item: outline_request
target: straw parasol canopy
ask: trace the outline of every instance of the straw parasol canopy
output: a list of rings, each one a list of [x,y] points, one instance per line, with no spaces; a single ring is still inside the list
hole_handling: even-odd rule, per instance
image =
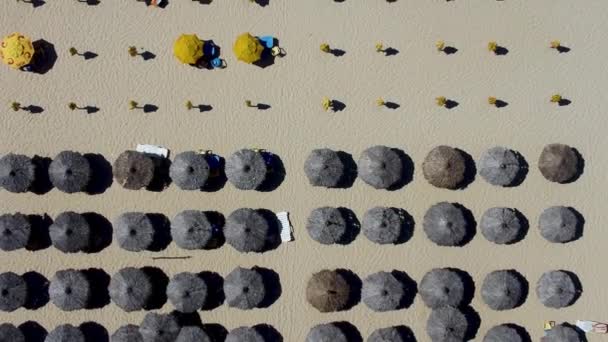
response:
[[[483,342],[523,342],[525,341],[518,330],[515,327],[505,324],[495,326],[488,331],[484,337]]]
[[[128,251],[137,252],[145,250],[150,247],[154,239],[155,230],[152,222],[146,214],[137,212],[122,213],[114,222],[114,232],[120,247]]]
[[[27,285],[24,279],[20,276],[12,272],[0,273],[0,311],[11,312],[21,307],[25,304],[27,297]]]
[[[338,243],[343,239],[347,232],[348,227],[346,219],[339,208],[329,207],[321,207],[313,210],[308,218],[306,228],[311,238],[316,241],[322,244],[329,245]]]
[[[539,169],[544,177],[551,182],[566,183],[572,180],[578,173],[580,161],[577,153],[572,147],[562,144],[550,144],[545,146],[540,156],[538,164]]]
[[[55,187],[59,190],[66,193],[72,193],[84,191],[89,183],[92,171],[89,162],[84,156],[77,152],[69,151],[62,151],[54,158],[49,167],[48,173],[50,180]]]
[[[394,244],[398,242],[403,233],[405,223],[404,219],[397,209],[388,207],[375,207],[368,210],[365,214],[362,221],[362,230],[364,235],[371,241],[380,244]]]
[[[425,274],[419,285],[419,293],[427,307],[434,309],[446,306],[458,307],[463,304],[465,297],[466,285],[464,280],[460,274],[454,270],[444,268],[442,269],[434,269]]]
[[[12,251],[23,248],[26,246],[30,238],[32,229],[31,224],[25,215],[18,213],[13,214],[6,214],[0,215],[0,250],[7,251]]]
[[[265,338],[254,328],[250,327],[239,327],[230,331],[225,340],[225,342],[265,342]]]
[[[414,336],[412,335],[407,336],[402,333],[398,327],[387,327],[383,328],[377,329],[368,337],[367,342],[415,342],[416,340]]]
[[[341,311],[347,307],[351,294],[351,288],[346,279],[337,271],[323,270],[313,275],[308,282],[306,292],[307,301],[315,308],[319,311],[324,313],[329,312]]]
[[[210,221],[206,212],[195,210],[184,210],[176,215],[174,219],[171,222],[171,233],[173,240],[180,248],[189,250],[202,249],[206,248],[209,244],[214,236],[214,227]]]
[[[61,213],[58,215],[53,223],[49,228],[49,234],[54,247],[65,253],[72,253],[82,251],[88,247],[91,234],[91,229],[87,221],[83,215],[71,211]]]
[[[369,276],[363,280],[361,297],[363,302],[373,311],[382,312],[399,309],[406,294],[406,290],[403,283],[396,278],[395,276],[388,272],[378,272]]]
[[[121,153],[114,163],[113,168],[114,177],[120,185],[124,188],[132,190],[138,190],[147,187],[151,182],[154,176],[155,168],[154,161],[148,156],[142,153],[134,151],[126,151]]]
[[[174,56],[181,62],[185,64],[195,64],[203,55],[203,44],[205,43],[194,34],[183,34],[178,37],[173,46]]]
[[[428,238],[439,246],[460,246],[465,240],[468,233],[468,222],[462,209],[455,205],[447,202],[441,202],[432,206],[426,213],[423,220],[423,228]]]
[[[316,186],[331,188],[339,186],[346,172],[346,167],[340,157],[338,152],[326,148],[321,149],[314,149],[305,161],[304,169],[305,173],[308,178],[311,185]]]
[[[462,153],[456,149],[448,146],[437,146],[429,152],[424,161],[422,166],[425,179],[435,187],[449,189],[457,189],[465,179],[466,166],[466,162]]]
[[[319,324],[313,327],[309,332],[306,338],[306,342],[349,342],[348,338],[344,332],[336,324],[330,323],[324,324]]]
[[[0,57],[4,63],[15,69],[18,69],[31,63],[33,57],[35,52],[31,39],[17,32],[4,37],[0,45]]]
[[[110,342],[143,342],[143,338],[139,332],[139,328],[137,325],[129,324],[119,328],[111,337]]]
[[[247,269],[238,267],[225,277],[223,286],[224,292],[228,306],[244,310],[249,310],[258,307],[266,297],[266,290],[263,277],[256,269]]]
[[[179,334],[175,342],[212,342],[212,341],[206,332],[202,328],[195,326],[182,327]]]
[[[540,300],[546,307],[558,309],[572,305],[582,291],[579,287],[576,280],[568,272],[562,271],[550,271],[543,274],[537,284],[536,291],[537,295]]]
[[[509,270],[500,270],[489,273],[485,278],[481,290],[482,299],[492,310],[507,310],[515,308],[523,303],[526,295],[527,287],[523,278],[520,274],[515,271]]]
[[[480,222],[480,227],[482,235],[489,241],[499,244],[509,244],[515,242],[524,232],[525,228],[516,211],[510,208],[500,207],[487,209],[483,215]]]
[[[206,301],[208,294],[208,287],[204,280],[196,274],[187,272],[183,272],[176,275],[172,278],[168,284],[166,292],[168,298],[176,309],[181,312],[189,313],[194,312],[202,308]]]
[[[539,221],[539,226],[541,234],[547,241],[554,243],[566,243],[576,239],[581,222],[575,212],[570,208],[563,206],[553,206],[544,210],[540,216]]]
[[[0,341],[11,342],[25,342],[25,337],[20,329],[11,324],[7,323],[2,323],[4,324],[0,324]]]
[[[233,51],[238,60],[251,64],[260,60],[263,52],[264,48],[257,38],[253,36],[249,33],[243,33],[237,37],[233,47]]]
[[[14,154],[11,153],[4,156],[0,159],[0,185],[7,191],[15,193],[22,193],[28,191],[32,185],[35,179],[35,170],[36,168],[31,158],[24,155]]]
[[[92,291],[91,286],[86,276],[80,271],[69,269],[56,272],[49,285],[49,296],[54,305],[64,311],[69,311],[78,310],[86,308],[88,302]]]
[[[47,342],[85,342],[86,339],[82,331],[77,327],[70,324],[64,324],[58,326],[47,335],[44,341]]]
[[[428,335],[433,342],[441,342],[464,341],[469,328],[469,323],[464,313],[458,309],[449,306],[433,310],[428,318],[426,330]]]
[[[364,182],[377,189],[386,189],[398,183],[403,178],[404,167],[403,163],[398,153],[389,147],[383,146],[373,146],[363,151],[357,164],[359,176]]]
[[[268,168],[261,152],[256,151],[249,149],[242,149],[232,154],[226,161],[225,172],[228,179],[237,189],[244,190],[254,190],[261,186],[266,179]]]
[[[169,173],[172,180],[177,186],[183,190],[199,190],[203,188],[210,176],[211,171],[210,166],[204,154],[198,153],[191,151],[187,151],[176,155],[173,162],[170,167]]]
[[[150,300],[153,294],[153,285],[151,279],[143,270],[131,267],[127,267],[120,270],[112,277],[108,288],[110,297],[114,303],[125,311],[129,312],[136,311],[143,309]]]
[[[545,338],[547,342],[582,342],[587,340],[580,331],[576,328],[570,325],[566,324],[559,324],[554,327],[546,332]]]
[[[170,314],[161,314],[150,312],[145,315],[143,320],[139,327],[139,331],[145,342],[175,342],[176,339],[180,332],[181,327],[176,317]]]
[[[502,147],[494,147],[482,153],[479,163],[479,172],[482,178],[492,185],[501,186],[508,186],[512,184],[520,173],[521,169],[520,161],[515,151]]]
[[[268,221],[260,211],[248,208],[241,208],[234,211],[227,217],[224,229],[224,234],[227,242],[238,251],[243,253],[254,252],[262,252],[265,250],[270,233],[271,227]]]

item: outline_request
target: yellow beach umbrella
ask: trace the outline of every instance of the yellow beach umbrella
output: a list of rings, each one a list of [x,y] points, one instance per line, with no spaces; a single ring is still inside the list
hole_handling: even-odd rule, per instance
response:
[[[204,42],[198,38],[195,34],[183,34],[174,42],[174,54],[177,59],[181,62],[185,64],[195,64],[203,55],[203,46]]]
[[[4,62],[11,67],[17,69],[30,63],[34,54],[34,48],[31,39],[19,33],[14,33],[5,37],[4,37],[0,45],[0,56]]]
[[[244,33],[237,37],[236,41],[233,47],[233,50],[238,60],[248,63],[253,63],[261,59],[262,51],[263,53],[264,48],[257,38],[248,33]]]

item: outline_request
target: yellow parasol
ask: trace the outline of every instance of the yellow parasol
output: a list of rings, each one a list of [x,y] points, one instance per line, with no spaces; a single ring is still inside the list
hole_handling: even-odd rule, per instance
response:
[[[253,63],[260,60],[264,48],[257,38],[248,33],[244,33],[237,37],[236,41],[233,47],[233,50],[238,60],[248,63]]]
[[[177,59],[181,62],[185,64],[195,64],[203,55],[203,46],[204,42],[198,38],[195,34],[183,34],[174,42],[174,54]]]
[[[3,62],[13,68],[17,69],[30,63],[34,54],[34,48],[31,39],[19,33],[14,33],[7,36],[2,40],[0,47],[0,58],[2,58]]]

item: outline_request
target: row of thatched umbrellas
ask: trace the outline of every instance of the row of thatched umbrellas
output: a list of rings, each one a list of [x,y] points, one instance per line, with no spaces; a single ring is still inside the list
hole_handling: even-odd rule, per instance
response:
[[[188,250],[213,249],[221,246],[224,240],[236,250],[243,253],[255,252],[260,253],[272,249],[280,244],[279,222],[271,211],[260,209],[241,208],[232,212],[225,220],[220,213],[194,210],[186,210],[177,214],[169,225],[163,215],[130,212],[119,215],[113,223],[113,235],[119,246],[125,250],[135,252],[158,249],[159,244],[166,246],[172,239],[180,248]],[[429,239],[439,246],[462,246],[469,241],[474,233],[473,221],[467,209],[457,204],[442,202],[432,206],[424,216],[423,229]],[[104,238],[97,236],[101,230],[98,221],[93,223],[89,215],[72,212],[63,212],[58,215],[48,229],[48,235],[53,246],[64,253],[92,252],[96,241]],[[312,239],[324,245],[347,244],[356,238],[359,224],[354,214],[346,208],[321,207],[311,211],[305,228]],[[414,221],[404,210],[390,207],[374,207],[365,212],[361,226],[362,233],[371,241],[380,245],[404,243],[413,233]],[[482,234],[487,240],[497,244],[510,244],[520,241],[527,232],[526,219],[515,209],[500,207],[487,209],[481,218],[480,227]],[[538,225],[541,236],[551,243],[565,243],[578,239],[582,234],[584,219],[575,209],[563,206],[553,206],[544,210],[539,217]],[[0,250],[12,251],[28,247],[34,239],[33,219],[21,213],[0,215]]]
[[[0,311],[11,312],[22,307],[33,307],[29,304],[36,298],[48,298],[59,310],[68,311],[99,308],[107,305],[110,300],[121,309],[127,312],[159,308],[168,299],[176,311],[184,313],[192,313],[202,309],[212,309],[224,303],[229,307],[244,310],[267,307],[277,299],[278,290],[281,286],[277,275],[270,270],[258,267],[248,268],[237,267],[222,279],[219,275],[209,272],[195,273],[185,272],[177,274],[169,281],[160,270],[153,268],[138,268],[128,267],[120,270],[111,277],[108,284],[104,286],[98,279],[110,277],[102,271],[80,270],[69,269],[57,271],[50,281],[44,281],[45,286],[35,287],[30,278],[10,272],[0,273]],[[37,302],[36,309],[46,303],[41,299]],[[110,297],[107,302],[99,300]]]
[[[413,166],[407,162],[408,158],[401,150],[384,146],[374,146],[363,151],[356,166],[347,153],[325,149],[314,149],[306,160],[304,170],[312,185],[331,188],[344,186],[356,175],[369,185],[377,189],[393,189],[403,182]],[[463,151],[449,146],[437,146],[427,155],[422,165],[424,176],[429,183],[439,188],[457,189],[463,186],[467,176],[474,170]],[[225,162],[225,176],[237,188],[243,190],[259,190],[273,172],[273,154],[259,150],[243,149],[231,155]],[[202,190],[211,179],[220,175],[222,171],[222,164],[219,157],[211,154],[190,151],[177,154],[169,168],[169,178],[182,190]],[[75,151],[63,151],[54,158],[48,169],[48,176],[53,186],[65,193],[86,192],[94,171],[86,157]],[[514,186],[526,172],[527,166],[518,152],[502,147],[494,147],[483,153],[479,161],[479,175],[489,183],[498,186]],[[134,151],[124,151],[114,162],[113,173],[117,182],[126,189],[137,190],[148,187],[159,172],[159,160],[151,155]],[[538,166],[543,176],[552,182],[565,183],[572,181],[580,174],[583,164],[582,159],[574,148],[561,144],[550,144],[544,148],[539,159]],[[8,154],[0,159],[0,185],[7,191],[19,193],[31,190],[37,176],[37,165],[33,159],[20,154]]]
[[[270,211],[261,209],[240,208],[234,211],[224,220],[220,213],[191,210],[186,210],[177,214],[170,225],[162,215],[130,212],[119,215],[113,223],[113,235],[119,246],[128,251],[136,252],[154,249],[158,244],[169,243],[171,237],[180,248],[189,250],[218,248],[225,241],[239,252],[263,252],[276,246],[280,241],[278,221],[275,215]],[[100,230],[97,222],[91,222],[90,216],[73,212],[64,212],[58,215],[47,231],[54,247],[65,253],[90,252],[93,241],[99,239],[97,235]],[[35,236],[32,219],[25,215],[17,213],[0,215],[0,250],[9,251],[27,248]],[[105,233],[112,235],[112,231]]]

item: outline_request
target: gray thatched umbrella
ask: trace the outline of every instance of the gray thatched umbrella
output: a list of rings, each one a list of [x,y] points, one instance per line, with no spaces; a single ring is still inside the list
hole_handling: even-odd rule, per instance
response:
[[[368,337],[367,342],[415,342],[416,340],[414,336],[410,334],[406,336],[402,331],[400,331],[399,327],[388,327],[386,328],[381,328],[376,330],[372,332],[372,334]]]
[[[167,287],[166,293],[168,298],[176,309],[176,310],[187,313],[195,312],[201,308],[202,308],[206,301],[208,293],[208,289],[204,280],[196,274],[187,272],[183,272],[176,275],[171,279]]]
[[[462,209],[452,203],[442,202],[434,205],[428,210],[424,216],[423,223],[423,228],[428,238],[439,246],[459,246],[464,242],[468,234],[468,222]]]
[[[265,338],[254,328],[250,327],[239,327],[230,331],[225,340],[225,342],[265,342]]]
[[[226,161],[225,172],[228,179],[237,189],[244,190],[254,190],[261,186],[265,180],[268,172],[268,167],[263,157],[262,153],[248,149],[242,149],[232,154]]]
[[[112,277],[108,288],[110,297],[114,303],[125,311],[129,312],[143,309],[150,300],[153,294],[153,285],[151,279],[143,270],[131,267],[127,267],[120,270]]]
[[[171,235],[174,242],[181,248],[189,250],[202,249],[206,248],[211,241],[214,235],[214,228],[206,212],[195,210],[184,210],[176,215],[174,219],[171,222]]]
[[[151,220],[145,213],[135,212],[130,212],[128,213],[124,213],[117,217],[114,223],[114,233],[120,247],[128,251],[137,252],[145,250],[151,246],[154,240],[155,229]]]
[[[579,226],[581,223],[575,212],[570,208],[563,206],[553,206],[544,210],[540,216],[539,223],[540,233],[547,241],[555,243],[566,243],[575,240],[577,237]]]
[[[365,214],[362,221],[362,230],[364,235],[371,241],[380,244],[396,244],[402,235],[405,223],[404,219],[397,209],[388,207],[375,207],[368,210]]]
[[[499,244],[507,244],[515,242],[523,233],[524,225],[521,221],[516,211],[510,208],[500,207],[487,209],[483,215],[480,222],[480,229],[483,236],[489,241]]]
[[[245,310],[249,310],[258,307],[266,297],[266,290],[263,277],[257,270],[238,267],[225,277],[223,286],[224,292],[228,306]]]
[[[91,294],[91,285],[85,275],[80,271],[69,269],[56,272],[49,285],[49,296],[54,305],[64,311],[72,311],[86,308]]]
[[[346,167],[340,157],[338,152],[326,148],[313,150],[305,161],[304,170],[308,178],[311,185],[331,188],[339,186],[346,172]]]
[[[337,243],[340,243],[346,234],[348,228],[346,219],[339,208],[329,207],[323,207],[312,210],[308,218],[306,228],[311,238],[316,241],[322,244],[329,245]]]
[[[522,304],[525,299],[527,289],[523,277],[518,272],[511,270],[500,270],[489,273],[485,278],[481,290],[482,299],[492,310],[505,310],[512,309]]]
[[[181,327],[176,317],[170,314],[160,314],[151,312],[146,314],[142,322],[139,327],[139,331],[145,342],[175,342],[176,339],[180,332]]]
[[[510,325],[504,324],[495,326],[488,331],[484,337],[483,342],[523,342],[525,341],[518,330],[514,327]]]
[[[419,293],[427,307],[435,309],[446,306],[450,306],[457,307],[463,304],[465,297],[465,282],[461,275],[456,271],[450,269],[445,268],[441,269],[434,269],[425,274],[419,285]]]
[[[91,235],[91,230],[87,221],[83,215],[73,212],[63,212],[58,215],[51,226],[49,228],[49,234],[54,247],[65,253],[72,253],[82,251],[88,247]]]
[[[344,332],[334,323],[318,324],[312,328],[311,328],[306,338],[306,342],[349,342],[348,338]]]
[[[13,325],[8,323],[0,324],[0,341],[5,342],[25,342],[25,337],[21,330]]]
[[[268,221],[260,211],[248,208],[241,208],[234,211],[227,217],[224,229],[224,234],[227,242],[234,248],[239,251],[244,253],[253,252],[263,252],[267,246],[270,236],[271,227]]]
[[[206,332],[202,328],[195,326],[182,327],[179,334],[175,342],[212,342],[212,341]]]
[[[371,309],[374,311],[381,312],[395,310],[399,309],[406,294],[405,285],[389,272],[378,272],[368,276],[368,277],[363,280],[361,296],[362,301]]]
[[[493,147],[482,154],[478,164],[480,176],[490,184],[498,186],[507,186],[512,185],[521,171],[520,161],[515,151],[502,147]]]
[[[387,189],[401,181],[404,173],[404,165],[398,153],[394,150],[385,146],[373,146],[363,151],[357,163],[359,176],[367,184],[377,189]]]
[[[35,180],[35,170],[36,168],[31,158],[24,155],[12,154],[13,153],[3,156],[0,160],[0,185],[7,191],[15,193],[22,193],[29,190]]]
[[[140,333],[138,325],[129,324],[119,328],[111,337],[110,342],[143,342],[143,338]]]
[[[579,156],[572,147],[562,144],[550,144],[545,146],[540,156],[538,164],[539,170],[546,179],[552,182],[565,183],[570,181],[578,174],[580,163]]]
[[[309,280],[306,289],[306,297],[308,302],[315,308],[321,312],[333,312],[345,309],[348,305],[351,294],[351,287],[345,278],[337,271],[324,270],[314,274]]]
[[[569,306],[573,304],[580,294],[581,290],[576,281],[568,272],[562,271],[550,271],[543,274],[537,283],[536,292],[539,299],[546,307],[553,308],[561,308]]]
[[[11,312],[21,307],[25,304],[27,297],[27,285],[24,279],[20,276],[12,272],[0,273],[0,311]]]
[[[126,151],[121,153],[114,163],[113,168],[114,177],[119,184],[126,189],[137,190],[148,186],[151,182],[154,176],[155,168],[154,161],[148,156],[142,153],[134,151]]]
[[[433,342],[448,342],[465,341],[465,338],[469,329],[469,323],[464,313],[458,309],[451,307],[443,307],[432,311],[427,322],[426,330],[428,335]]]
[[[425,179],[434,186],[439,188],[454,189],[458,188],[465,179],[466,165],[465,159],[461,152],[454,148],[447,146],[437,146],[429,152],[424,161],[422,166]]]
[[[575,327],[564,323],[556,326],[546,332],[545,338],[546,342],[580,342],[587,341],[582,332]]]
[[[26,247],[31,235],[32,228],[28,219],[25,215],[18,213],[13,214],[6,214],[0,215],[0,249],[4,251],[12,251]]]
[[[169,173],[171,179],[177,186],[183,190],[200,190],[206,183],[210,176],[211,170],[209,163],[208,163],[204,154],[188,151],[176,155],[170,167]]]
[[[85,342],[86,338],[80,328],[77,327],[70,324],[64,324],[58,326],[48,334],[44,341],[47,342]]]
[[[72,193],[84,191],[89,183],[92,171],[89,162],[84,156],[77,152],[69,151],[62,151],[54,158],[49,167],[48,171],[50,180],[55,188],[63,192]]]

